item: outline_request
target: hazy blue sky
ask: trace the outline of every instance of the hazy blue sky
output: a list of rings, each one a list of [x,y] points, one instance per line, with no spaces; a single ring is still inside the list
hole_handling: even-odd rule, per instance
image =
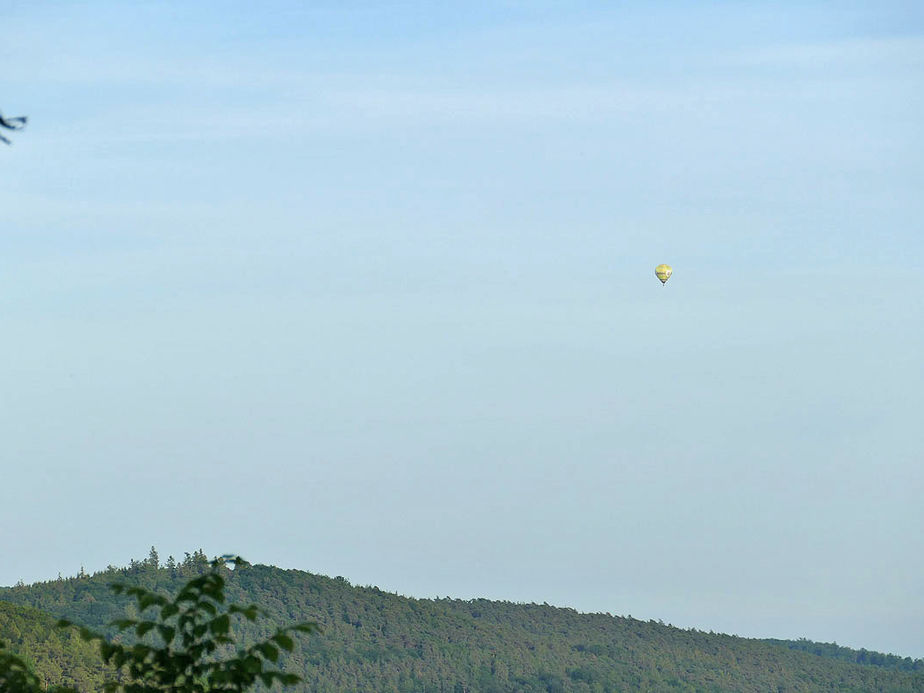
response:
[[[159,2],[3,2],[0,6],[0,105],[7,116],[28,114],[30,126],[0,151],[0,584],[51,578],[143,557],[153,543],[164,556],[199,549],[330,574],[415,596],[478,596],[558,604],[752,636],[807,637],[924,658],[924,291],[924,4],[917,2],[617,3],[559,2]],[[664,289],[652,273],[662,261],[676,270]]]

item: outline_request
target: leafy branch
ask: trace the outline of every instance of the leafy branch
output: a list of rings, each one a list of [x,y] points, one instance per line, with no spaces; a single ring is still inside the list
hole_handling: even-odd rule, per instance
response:
[[[236,569],[249,565],[238,556],[226,556],[210,561],[211,570],[188,581],[172,599],[140,587],[117,584],[111,586],[113,592],[134,598],[140,615],[139,619],[119,619],[111,623],[120,633],[132,636],[129,643],[111,642],[106,636],[66,620],[59,621],[58,626],[76,628],[83,640],[97,642],[103,661],[125,675],[128,681],[110,681],[105,684],[105,692],[148,693],[167,691],[178,693],[204,693],[214,691],[246,691],[259,682],[268,687],[278,683],[284,686],[300,683],[301,677],[275,668],[282,652],[292,652],[294,645],[293,633],[314,633],[320,628],[314,623],[301,623],[279,629],[269,638],[248,648],[237,649],[232,657],[221,657],[236,644],[231,632],[232,617],[239,617],[251,622],[268,615],[257,606],[225,605],[225,579],[221,571],[230,565]]]

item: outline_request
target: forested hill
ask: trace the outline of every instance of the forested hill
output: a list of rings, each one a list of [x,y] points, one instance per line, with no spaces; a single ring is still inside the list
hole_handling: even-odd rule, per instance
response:
[[[305,678],[304,691],[626,691],[924,691],[924,663],[868,653],[865,660],[879,665],[857,663],[862,653],[844,648],[815,654],[807,641],[770,642],[676,628],[658,623],[539,605],[473,600],[421,600],[402,597],[371,587],[357,587],[342,579],[265,566],[251,566],[228,574],[228,595],[233,602],[263,605],[278,625],[307,620],[319,622],[324,633],[304,637],[284,665]],[[164,592],[174,592],[185,578],[205,569],[205,556],[200,552],[162,568],[155,554],[124,569],[112,568],[97,574],[0,589],[0,599],[99,628],[126,613],[127,600],[113,595],[106,586],[114,581],[133,582]],[[86,654],[70,636],[47,646],[49,620],[34,611],[17,610],[19,645],[39,667],[43,656],[54,656],[61,648],[80,657]],[[269,634],[269,623],[259,632],[240,626],[239,637],[245,641]],[[46,667],[48,683],[59,682],[65,673]],[[11,640],[7,623],[0,618],[0,639]],[[20,625],[25,616],[42,626],[31,630]]]
[[[43,681],[77,687],[81,690],[98,690],[102,687],[105,670],[94,645],[81,640],[75,632],[55,628],[55,618],[34,609],[0,601],[0,639],[6,647],[23,658]]]

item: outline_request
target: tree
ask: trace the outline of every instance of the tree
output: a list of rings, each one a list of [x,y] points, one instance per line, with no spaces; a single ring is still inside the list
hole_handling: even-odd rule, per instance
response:
[[[20,130],[25,127],[27,121],[27,117],[21,117],[7,118],[0,114],[0,127],[11,130]],[[0,141],[1,141],[7,144],[11,144],[11,142],[8,138],[1,134],[0,135]]]
[[[113,641],[101,634],[64,620],[58,622],[59,627],[77,629],[83,640],[97,642],[102,660],[118,672],[117,680],[105,683],[106,693],[144,693],[167,692],[178,693],[243,692],[260,683],[270,688],[273,684],[292,685],[302,681],[299,676],[277,669],[281,652],[291,652],[295,646],[291,633],[311,633],[318,630],[316,623],[301,623],[279,629],[270,637],[250,647],[237,649],[231,631],[232,619],[242,618],[252,622],[266,614],[256,606],[225,605],[225,577],[231,569],[242,570],[249,564],[239,557],[225,556],[208,562],[208,571],[189,579],[172,599],[140,587],[114,584],[109,587],[113,592],[134,598],[139,617],[115,620],[112,624],[122,636]],[[44,690],[39,680],[22,659],[0,650],[0,691],[7,693],[37,693]],[[71,688],[54,688],[53,693],[73,693]]]
[[[6,643],[0,642],[0,691],[7,693],[76,693],[73,689],[62,687],[45,688],[39,679],[21,658],[3,651]]]

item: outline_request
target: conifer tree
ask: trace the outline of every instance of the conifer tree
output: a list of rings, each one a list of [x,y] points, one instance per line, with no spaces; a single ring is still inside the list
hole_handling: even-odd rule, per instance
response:
[[[58,627],[76,629],[83,640],[97,643],[103,662],[117,671],[117,679],[105,682],[106,693],[200,693],[248,691],[258,684],[270,687],[277,683],[287,687],[303,680],[299,676],[276,668],[281,652],[292,652],[295,644],[292,634],[315,632],[319,628],[313,623],[300,623],[276,630],[270,637],[247,647],[237,648],[232,631],[233,620],[254,621],[266,614],[257,606],[226,605],[225,579],[231,569],[240,570],[249,564],[239,557],[227,556],[208,561],[200,550],[193,558],[197,564],[205,563],[205,572],[188,580],[172,599],[141,587],[116,583],[110,586],[114,593],[132,597],[135,603],[131,609],[138,617],[118,619],[112,623],[122,636],[115,640],[66,620],[58,621]],[[62,687],[47,689],[23,659],[3,650],[0,642],[0,693],[74,693],[73,689]],[[156,551],[152,548],[152,556],[143,564],[156,566]]]

